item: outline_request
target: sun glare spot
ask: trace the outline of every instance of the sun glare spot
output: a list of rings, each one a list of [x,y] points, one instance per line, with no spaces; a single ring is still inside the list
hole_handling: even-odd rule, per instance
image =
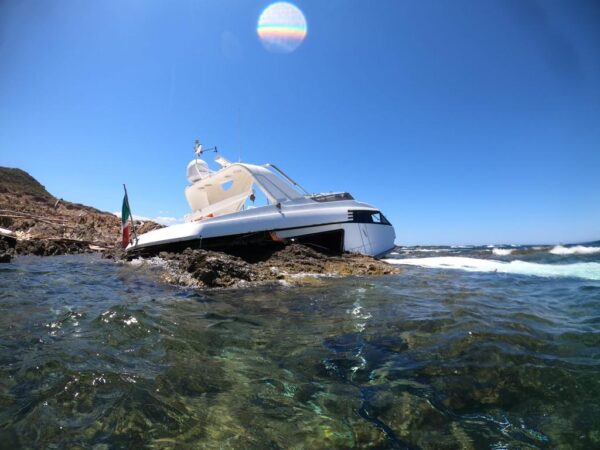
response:
[[[301,10],[293,4],[285,2],[277,2],[268,6],[261,14],[258,21],[257,30],[258,35],[264,47],[269,51],[277,53],[291,53],[299,47],[307,35],[307,27],[306,20]]]

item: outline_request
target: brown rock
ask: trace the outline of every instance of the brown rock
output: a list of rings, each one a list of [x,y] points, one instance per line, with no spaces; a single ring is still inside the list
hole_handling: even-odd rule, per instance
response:
[[[29,239],[17,241],[15,250],[16,254],[23,255],[50,256],[54,256],[68,254],[73,254],[90,252],[89,242],[66,239]]]
[[[167,261],[167,270],[163,277],[169,283],[202,288],[227,287],[285,280],[300,283],[314,280],[315,275],[347,276],[352,275],[381,275],[398,273],[399,269],[371,257],[355,254],[344,254],[336,256],[326,255],[301,244],[293,244],[280,248],[258,248],[252,258],[260,262],[249,262],[239,257],[220,252],[195,249],[189,249],[177,254],[163,252],[158,256]]]
[[[0,226],[8,227],[21,236],[15,251],[19,254],[33,254],[43,256],[70,253],[79,253],[90,250],[89,246],[107,248],[115,246],[120,240],[120,219],[113,214],[80,204],[54,198],[39,182],[22,170],[0,167]],[[140,233],[163,226],[147,220],[140,228]]]
[[[256,274],[250,264],[237,257],[223,253],[197,249],[186,249],[183,253],[176,254],[163,252],[159,256],[170,261],[168,267],[170,271],[167,280],[172,283],[198,287],[226,287],[234,285],[242,281],[251,281],[256,278]]]

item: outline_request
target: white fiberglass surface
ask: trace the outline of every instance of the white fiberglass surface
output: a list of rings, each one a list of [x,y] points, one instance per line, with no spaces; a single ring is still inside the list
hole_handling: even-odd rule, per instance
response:
[[[194,236],[199,235],[203,225],[202,223],[191,222],[189,223],[178,224],[155,230],[149,232],[138,236],[137,245],[141,246],[149,244],[157,244],[162,242],[166,242],[180,240]]]

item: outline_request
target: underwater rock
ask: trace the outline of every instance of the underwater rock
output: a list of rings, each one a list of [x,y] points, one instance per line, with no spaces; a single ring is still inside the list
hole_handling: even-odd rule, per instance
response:
[[[450,438],[450,434],[446,427],[446,419],[444,413],[433,406],[428,399],[405,392],[395,394],[389,391],[378,391],[369,400],[368,412],[369,416],[377,418],[387,425],[397,438],[407,441],[421,448],[448,448],[446,441]],[[422,430],[416,434],[414,430]]]

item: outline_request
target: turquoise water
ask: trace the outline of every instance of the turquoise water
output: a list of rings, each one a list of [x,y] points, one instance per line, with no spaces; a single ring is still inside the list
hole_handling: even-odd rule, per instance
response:
[[[569,265],[600,263],[600,254],[551,254],[548,248],[536,250],[518,249],[510,255],[498,255],[485,248],[400,248],[388,258],[410,260],[400,275],[377,278],[326,279],[315,285],[298,287],[280,286],[201,292],[169,286],[158,281],[156,267],[114,264],[94,256],[23,257],[0,267],[0,448],[600,448],[600,281],[594,278],[594,264],[575,274]],[[556,266],[553,272],[520,273],[504,272],[492,266],[513,261]],[[471,261],[425,259],[419,264],[414,258],[467,258]]]

